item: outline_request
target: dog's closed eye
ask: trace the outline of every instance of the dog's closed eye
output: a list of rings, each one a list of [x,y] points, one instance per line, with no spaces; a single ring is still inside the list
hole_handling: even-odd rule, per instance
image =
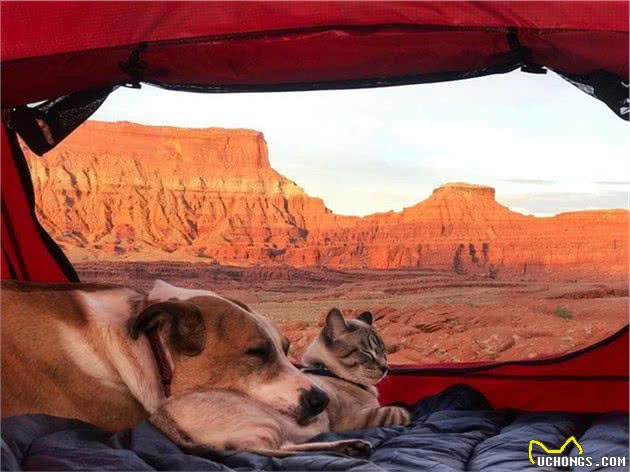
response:
[[[263,361],[267,361],[271,358],[273,351],[272,346],[270,342],[266,342],[266,343],[250,348],[246,351],[246,355],[256,358]]]

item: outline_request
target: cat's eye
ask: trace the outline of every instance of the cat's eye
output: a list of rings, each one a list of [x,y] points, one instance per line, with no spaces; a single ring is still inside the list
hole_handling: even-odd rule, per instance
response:
[[[360,351],[360,352],[366,359],[367,360],[373,362],[376,360],[374,355],[371,353],[367,351]]]

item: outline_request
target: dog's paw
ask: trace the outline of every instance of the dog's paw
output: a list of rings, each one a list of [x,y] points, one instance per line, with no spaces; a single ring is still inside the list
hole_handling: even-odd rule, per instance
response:
[[[372,448],[371,444],[367,441],[363,440],[348,440],[344,441],[340,441],[338,452],[349,456],[355,458],[366,458],[370,456],[372,452]]]
[[[380,408],[381,415],[380,416],[382,420],[380,426],[406,426],[410,424],[411,418],[410,414],[407,409],[401,407],[395,406],[386,406]]]

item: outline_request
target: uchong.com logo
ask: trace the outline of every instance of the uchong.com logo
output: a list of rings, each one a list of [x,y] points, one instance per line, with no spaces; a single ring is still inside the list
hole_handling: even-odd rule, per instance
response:
[[[559,449],[549,449],[543,442],[533,439],[529,441],[528,454],[530,463],[539,467],[559,467],[563,468],[570,467],[600,467],[625,467],[627,463],[627,457],[623,456],[603,456],[595,460],[592,456],[584,455],[584,449],[574,436],[570,436]],[[575,447],[576,454],[571,456],[563,454],[571,444]],[[541,455],[534,456],[534,446],[538,446],[542,451]]]

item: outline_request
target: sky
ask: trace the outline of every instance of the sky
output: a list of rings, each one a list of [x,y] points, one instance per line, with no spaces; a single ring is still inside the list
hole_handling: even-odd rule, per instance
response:
[[[214,127],[255,129],[264,132],[272,167],[304,188],[309,195],[322,198],[329,208],[340,214],[362,215],[408,207],[428,197],[434,189],[447,182],[465,182],[493,186],[499,202],[521,213],[546,216],[568,211],[591,209],[628,208],[630,187],[629,159],[630,127],[602,103],[582,92],[553,73],[538,75],[515,71],[508,74],[444,83],[357,90],[244,94],[203,94],[168,91],[148,86],[137,89],[119,88],[91,118],[106,121],[129,121],[146,124],[197,128]]]

